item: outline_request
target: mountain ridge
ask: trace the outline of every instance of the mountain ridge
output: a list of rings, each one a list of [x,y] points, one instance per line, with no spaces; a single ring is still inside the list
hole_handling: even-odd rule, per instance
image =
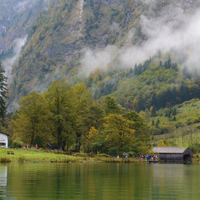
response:
[[[117,90],[122,86],[114,85],[118,77],[109,79],[106,75],[104,82],[104,86],[99,79],[100,88],[95,81],[89,84],[88,81],[99,70],[105,73],[113,70],[120,73],[125,73],[131,69],[134,70],[135,64],[140,67],[149,58],[155,56],[159,48],[163,53],[163,64],[167,59],[166,52],[170,52],[174,63],[178,63],[179,67],[186,65],[192,68],[196,66],[198,59],[194,59],[198,48],[190,45],[198,39],[197,35],[191,34],[194,40],[185,37],[193,31],[196,24],[194,20],[196,16],[197,22],[199,18],[198,10],[200,3],[194,0],[173,2],[168,0],[156,1],[147,1],[130,0],[122,2],[118,0],[78,0],[74,1],[70,0],[52,0],[46,1],[38,0],[31,11],[26,0],[3,0],[3,3],[7,3],[21,5],[20,12],[26,10],[33,14],[33,9],[38,9],[37,15],[31,15],[27,19],[27,12],[23,20],[28,19],[24,31],[28,36],[25,44],[21,51],[19,58],[12,68],[11,84],[10,85],[8,106],[10,110],[16,109],[18,100],[33,90],[40,92],[46,90],[53,80],[63,78],[67,80],[69,84],[74,84],[80,82],[85,82],[90,86],[93,93],[102,87],[110,87],[105,93],[100,93],[95,97],[100,99],[101,95],[113,94],[118,100],[118,102],[122,102],[113,90]],[[16,34],[10,43],[23,35],[23,30],[20,34]],[[10,54],[8,48],[3,54],[9,53],[6,57],[12,57],[12,49]],[[184,29],[183,40],[179,39]],[[0,37],[0,45],[5,40]],[[112,82],[111,86],[106,85],[106,82]],[[185,40],[185,47],[181,44]],[[134,97],[130,97],[134,101]]]

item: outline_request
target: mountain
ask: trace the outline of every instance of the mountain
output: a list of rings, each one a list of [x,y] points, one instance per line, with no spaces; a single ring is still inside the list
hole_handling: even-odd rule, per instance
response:
[[[171,0],[152,1],[128,0],[124,1],[114,0],[37,0],[33,1],[27,0],[1,0],[0,7],[2,17],[0,30],[1,34],[0,39],[1,52],[0,56],[9,77],[10,85],[8,107],[9,111],[16,109],[19,98],[26,95],[32,90],[43,92],[51,84],[52,80],[63,78],[67,80],[68,84],[74,84],[80,82],[85,82],[87,86],[91,88],[94,98],[98,99],[111,93],[123,106],[139,111],[156,105],[158,109],[167,105],[173,105],[188,100],[183,94],[178,92],[181,88],[198,89],[189,96],[196,98],[199,90],[198,77],[198,69],[199,35],[198,25],[200,18],[199,10],[200,2],[196,0],[180,0],[175,2]],[[166,100],[167,92],[179,94],[174,96],[176,101]],[[165,65],[168,61],[172,63]]]

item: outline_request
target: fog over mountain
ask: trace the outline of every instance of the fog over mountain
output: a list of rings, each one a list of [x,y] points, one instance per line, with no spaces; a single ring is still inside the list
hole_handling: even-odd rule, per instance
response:
[[[12,58],[8,58],[2,62],[2,65],[5,70],[5,75],[8,79],[8,84],[10,84],[12,80],[12,69],[13,65],[17,60],[19,57],[21,50],[25,43],[27,39],[27,36],[26,36],[22,38],[18,38],[14,40],[14,56]]]
[[[10,85],[9,94],[9,103],[12,111],[15,107],[20,97],[27,95],[30,91],[35,90],[41,93],[49,87],[53,80],[64,78],[72,85],[82,81],[90,75],[96,69],[100,69],[105,73],[111,65],[117,72],[120,70],[133,68],[137,65],[154,56],[160,50],[163,56],[162,61],[166,60],[169,53],[174,63],[177,62],[180,67],[186,67],[191,70],[195,69],[199,69],[199,63],[200,19],[200,0],[180,0],[176,1],[168,0],[129,0],[125,1],[113,0],[104,0],[100,1],[94,0],[38,0],[34,1],[26,0],[2,0],[0,3],[1,18],[0,19],[0,58],[6,71],[6,76],[8,76]],[[105,85],[109,83],[112,85],[118,80],[117,76],[110,80],[105,81]],[[103,95],[113,92],[113,88],[105,93]],[[97,99],[102,95],[98,94]]]
[[[181,65],[186,66],[190,69],[199,68],[200,56],[199,58],[200,42],[200,9],[198,1],[179,1],[173,2],[165,7],[160,13],[156,15],[154,10],[159,2],[155,0],[153,1],[146,0],[145,2],[148,6],[148,12],[140,17],[141,32],[145,35],[145,39],[140,46],[136,45],[126,48],[126,46],[119,48],[115,46],[109,46],[104,49],[98,49],[92,50],[90,49],[86,51],[82,60],[82,67],[79,74],[87,76],[95,69],[98,68],[102,68],[105,70],[107,65],[117,56],[116,58],[122,67],[133,67],[137,64],[141,63],[146,59],[154,55],[159,49],[164,53],[173,50],[173,54],[177,55],[174,56]],[[194,7],[195,4],[198,7]]]

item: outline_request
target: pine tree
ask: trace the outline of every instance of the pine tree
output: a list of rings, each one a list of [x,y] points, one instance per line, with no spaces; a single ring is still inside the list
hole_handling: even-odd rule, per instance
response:
[[[3,68],[2,67],[1,62],[0,64],[0,116],[2,120],[4,119],[6,112],[6,101],[5,101],[7,93],[7,79],[4,75],[5,72]]]
[[[156,128],[160,127],[159,126],[160,121],[161,120],[157,119],[156,124]]]

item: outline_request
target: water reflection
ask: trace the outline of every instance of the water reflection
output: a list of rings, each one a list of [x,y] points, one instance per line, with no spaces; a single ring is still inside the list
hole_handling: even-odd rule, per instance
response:
[[[147,199],[151,200],[166,199],[179,199],[183,200],[194,199],[199,199],[200,193],[199,189],[200,185],[199,178],[200,170],[199,166],[191,165],[190,166],[169,164],[167,165],[158,164],[154,165],[138,164],[105,164],[100,164],[18,164],[0,165],[0,199],[25,200],[39,199],[74,200],[108,200],[112,199],[116,200],[135,199],[140,200]]]
[[[7,185],[7,166],[1,165],[0,166],[0,187],[6,187]]]
[[[3,165],[0,165],[0,197],[1,199],[6,198],[6,192],[7,188],[6,190],[7,182],[7,166]]]

